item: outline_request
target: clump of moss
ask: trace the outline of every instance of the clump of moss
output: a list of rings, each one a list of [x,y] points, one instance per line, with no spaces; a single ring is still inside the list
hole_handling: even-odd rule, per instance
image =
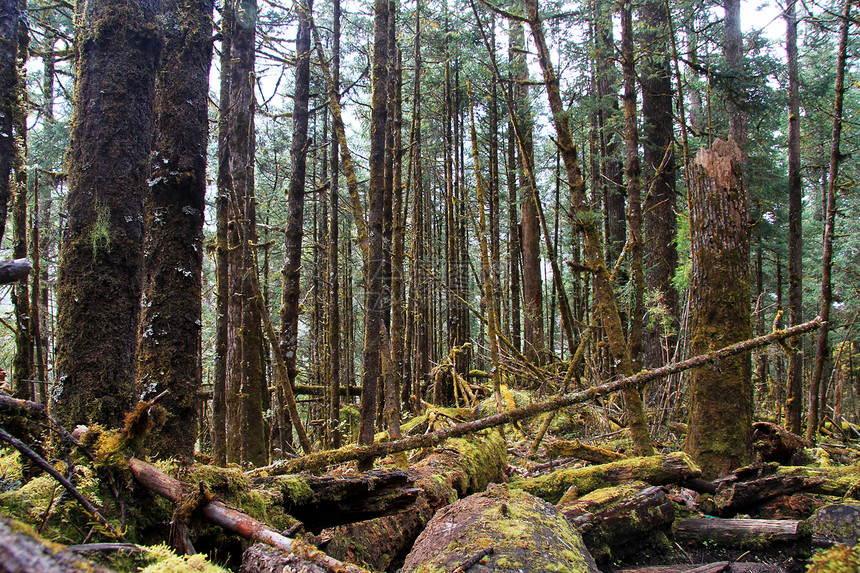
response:
[[[849,547],[842,545],[837,545],[827,550],[819,553],[813,557],[812,562],[808,568],[806,573],[855,573],[860,570],[860,545]]]
[[[147,557],[152,562],[140,571],[140,573],[225,573],[228,571],[210,562],[204,554],[198,554],[191,556],[178,556],[166,545],[162,544],[146,548]]]

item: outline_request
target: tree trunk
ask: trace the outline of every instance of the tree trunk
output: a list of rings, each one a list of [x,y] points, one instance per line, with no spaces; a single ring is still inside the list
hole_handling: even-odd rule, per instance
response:
[[[340,397],[341,363],[340,343],[341,339],[340,304],[339,236],[340,225],[339,216],[339,135],[333,127],[331,145],[330,213],[328,265],[329,293],[328,307],[329,383],[329,406],[327,432],[327,443],[330,448],[337,448],[341,445],[340,416]],[[332,29],[332,72],[333,94],[337,97],[340,91],[340,45],[341,11],[340,0],[333,0]]]
[[[13,121],[15,101],[17,90],[17,58],[19,13],[18,0],[3,0],[0,4],[0,91],[3,95],[0,99],[0,241],[5,231],[9,200],[12,194],[12,168],[15,149],[13,130]]]
[[[137,394],[150,398],[165,390],[170,392],[159,402],[170,414],[164,424],[151,434],[155,455],[166,458],[180,456],[192,459],[197,438],[197,413],[202,374],[200,370],[201,336],[201,282],[206,181],[206,151],[208,139],[208,92],[212,45],[211,38],[213,5],[211,0],[198,0],[192,3],[171,0],[162,3],[161,14],[165,22],[165,47],[156,87],[156,138],[150,186],[145,208],[144,281],[138,360]]]
[[[789,88],[788,171],[788,251],[789,314],[791,326],[802,323],[802,277],[803,269],[802,208],[802,183],[799,116],[800,112],[797,32],[796,0],[790,0],[784,13],[787,27],[786,45]],[[792,349],[789,360],[787,412],[787,426],[790,432],[800,433],[801,429],[803,398],[803,353]]]
[[[26,162],[27,148],[27,130],[26,121],[29,108],[29,100],[26,84],[26,67],[29,50],[29,36],[27,24],[23,21],[18,24],[17,75],[16,88],[14,92],[13,121],[15,136],[15,153],[13,162],[14,180],[13,214],[13,258],[22,259],[27,257],[27,208],[28,178]],[[15,353],[13,359],[12,383],[20,397],[27,399],[35,399],[35,388],[32,381],[34,368],[34,341],[32,328],[33,324],[30,308],[29,278],[25,276],[13,286],[11,296],[16,318]],[[19,11],[26,14],[26,2],[19,2]]]
[[[821,304],[820,316],[824,324],[818,334],[816,352],[810,391],[810,398],[806,434],[807,440],[814,441],[817,436],[819,421],[819,393],[826,362],[830,360],[828,342],[830,313],[832,301],[832,275],[833,243],[835,232],[836,198],[839,164],[843,157],[840,151],[841,134],[843,117],[843,104],[845,89],[845,76],[848,36],[850,21],[851,0],[845,0],[840,29],[840,40],[838,49],[832,135],[832,142],[826,197],[824,236],[822,263]]]
[[[254,92],[256,1],[232,4],[234,23],[231,45],[230,112],[228,121],[229,133],[229,164],[233,187],[232,208],[235,248],[231,248],[231,307],[228,317],[231,327],[228,355],[228,385],[233,387],[228,393],[228,412],[234,416],[233,424],[228,421],[228,444],[236,443],[240,448],[239,458],[230,460],[263,465],[268,460],[262,412],[262,393],[265,387],[262,360],[262,338],[261,317],[253,301],[254,250],[257,242],[254,173],[255,158],[254,123],[255,100]]]
[[[670,71],[670,37],[669,14],[667,4],[659,0],[650,0],[642,5],[640,11],[644,26],[643,39],[642,107],[644,140],[644,176],[649,183],[644,202],[644,238],[646,285],[649,290],[656,292],[659,315],[652,316],[654,325],[649,327],[645,335],[645,364],[649,367],[660,366],[666,359],[661,352],[663,345],[660,337],[666,336],[668,349],[673,347],[675,336],[670,334],[677,326],[679,313],[677,292],[672,283],[678,259],[675,241],[677,229],[676,216],[676,204],[673,101],[673,90]]]
[[[717,140],[711,150],[701,148],[694,164],[696,181],[692,187],[689,203],[693,266],[692,283],[692,350],[694,354],[706,353],[721,345],[747,339],[750,335],[748,203],[743,181],[741,151],[733,141]],[[750,356],[738,356],[721,362],[718,366],[700,368],[694,371],[691,381],[690,429],[685,448],[702,467],[705,477],[709,479],[725,475],[734,469],[747,464],[752,458],[751,430],[753,403]]]
[[[309,117],[311,40],[309,17],[313,8],[312,0],[297,3],[298,23],[296,46],[296,63],[292,119],[291,168],[288,193],[288,215],[285,234],[285,261],[283,271],[283,289],[282,293],[280,345],[285,359],[290,384],[295,384],[297,371],[299,304],[301,293],[301,270],[302,242],[304,226],[304,206],[308,140],[308,127]]]
[[[58,323],[56,411],[63,426],[97,422],[116,428],[133,404],[132,387],[142,280],[143,200],[147,183],[154,122],[153,109],[155,79],[161,40],[156,21],[156,4],[150,0],[131,1],[97,0],[86,3],[76,39],[80,54],[69,157],[68,227],[61,253],[57,286]]]
[[[368,238],[364,279],[366,291],[365,302],[366,315],[364,336],[362,392],[360,410],[359,444],[372,444],[375,430],[379,381],[381,374],[381,360],[383,317],[388,309],[384,308],[384,278],[383,218],[385,187],[385,142],[387,111],[388,41],[388,0],[375,0],[374,36],[370,149],[370,160]],[[359,465],[363,469],[369,469],[367,461]]]
[[[522,259],[523,315],[523,354],[532,362],[538,365],[541,361],[544,348],[542,272],[540,245],[541,230],[538,219],[537,203],[534,195],[538,190],[531,187],[532,183],[526,173],[527,165],[534,165],[533,134],[533,113],[528,102],[528,88],[526,82],[528,75],[525,56],[523,27],[520,22],[511,21],[511,49],[514,55],[512,66],[515,78],[520,82],[514,85],[514,99],[515,115],[519,133],[519,146],[518,167],[520,171],[519,185],[521,192],[521,227],[520,242]]]

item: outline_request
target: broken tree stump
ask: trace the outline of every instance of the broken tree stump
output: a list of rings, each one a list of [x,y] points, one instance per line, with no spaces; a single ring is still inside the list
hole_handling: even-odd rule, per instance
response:
[[[782,465],[791,465],[802,454],[803,448],[812,446],[809,442],[800,436],[770,422],[755,422],[753,426],[753,444],[754,448],[764,462],[776,462]]]
[[[670,532],[675,516],[674,504],[663,487],[650,485],[643,482],[635,482],[610,488],[596,490],[574,501],[559,504],[558,509],[568,522],[579,532],[596,563],[607,563],[636,553],[649,546],[668,544],[666,533]]]
[[[439,511],[419,537],[401,569],[403,573],[426,573],[438,571],[464,571],[475,564],[475,557],[483,565],[482,570],[500,573],[527,571],[585,571],[597,573],[597,568],[578,534],[556,511],[553,506],[523,491],[510,489],[502,485],[492,485],[486,492],[478,493],[458,501]]]
[[[576,495],[582,495],[601,488],[636,480],[643,481],[653,485],[663,485],[677,483],[700,477],[701,471],[684,452],[674,452],[669,454],[644,457],[630,458],[611,463],[571,469],[562,468],[544,476],[523,479],[512,483],[511,487],[522,489],[552,503],[557,503],[570,488],[575,488]]]
[[[677,521],[673,527],[675,539],[680,542],[714,543],[720,546],[750,548],[758,548],[782,542],[796,543],[810,541],[809,533],[802,528],[802,522],[794,520],[725,519],[719,518],[691,518]]]

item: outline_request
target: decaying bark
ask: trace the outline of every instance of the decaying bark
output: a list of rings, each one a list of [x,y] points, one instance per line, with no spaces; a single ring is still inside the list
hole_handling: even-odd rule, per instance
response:
[[[56,573],[77,573],[84,571],[95,573],[110,573],[110,570],[78,556],[70,550],[54,543],[46,542],[39,538],[35,531],[24,525],[4,519],[0,519],[0,573],[13,573],[33,571],[40,571]]]
[[[807,490],[824,483],[825,479],[821,477],[791,476],[774,475],[747,482],[726,483],[721,486],[715,497],[715,501],[717,508],[717,514],[723,517],[730,517],[742,512],[746,512],[751,508],[778,497],[791,494],[803,490]]]
[[[551,505],[529,494],[500,485],[494,485],[486,491],[456,502],[437,513],[417,540],[402,569],[403,573],[415,573],[435,571],[464,571],[476,554],[483,553],[484,570],[500,572],[535,571],[581,571],[598,572],[597,568],[579,536]]]
[[[711,542],[722,546],[741,547],[761,547],[780,542],[798,542],[809,538],[809,533],[802,530],[802,521],[790,520],[728,519],[712,518],[691,518],[675,522],[674,529],[675,539],[681,542]]]
[[[558,503],[571,488],[576,488],[570,494],[582,495],[601,488],[634,480],[644,481],[652,485],[662,485],[682,482],[692,478],[700,477],[701,472],[688,456],[680,451],[665,455],[631,458],[611,463],[572,469],[560,469],[547,475],[512,482],[512,486],[526,491],[553,503]]]
[[[801,476],[809,478],[824,478],[823,482],[810,488],[807,492],[818,494],[837,496],[855,499],[860,499],[860,463],[849,466],[822,468],[818,468],[803,466],[789,466],[777,468],[777,475],[784,476]]]
[[[610,562],[636,553],[655,542],[664,544],[675,517],[674,502],[669,499],[665,488],[641,482],[635,482],[616,487],[599,489],[574,501],[559,503],[559,510],[565,518],[581,535],[590,553],[598,563]]]
[[[756,422],[753,426],[753,447],[764,462],[776,462],[783,465],[796,465],[791,463],[798,454],[806,447],[811,447],[810,443],[802,437],[775,424],[767,422]]]

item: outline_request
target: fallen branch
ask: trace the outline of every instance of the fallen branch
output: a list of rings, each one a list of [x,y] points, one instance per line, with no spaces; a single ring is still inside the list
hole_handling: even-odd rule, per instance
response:
[[[32,266],[29,260],[25,258],[19,259],[0,261],[0,284],[8,284],[16,282],[27,276],[32,269]]]
[[[249,516],[218,501],[210,501],[200,508],[203,515],[213,522],[250,540],[260,542],[294,554],[327,570],[350,573],[367,573],[367,571],[354,565],[344,563],[325,554],[313,546],[301,540],[288,538],[265,524],[254,519]],[[193,490],[192,486],[183,483],[161,472],[149,464],[135,458],[129,458],[129,466],[136,480],[149,489],[177,504],[182,503],[187,492]]]
[[[255,469],[247,473],[251,475],[266,473],[277,475],[296,473],[355,460],[364,460],[409,450],[436,446],[447,439],[464,435],[533,417],[544,412],[557,410],[594,399],[627,388],[638,387],[650,381],[771,344],[778,341],[812,331],[820,327],[822,323],[819,317],[806,323],[784,330],[777,330],[767,335],[744,341],[708,354],[694,357],[687,360],[648,371],[643,371],[636,375],[574,393],[558,396],[549,400],[436,431],[432,433],[410,437],[396,441],[360,446],[355,445],[317,453],[273,465]]]

